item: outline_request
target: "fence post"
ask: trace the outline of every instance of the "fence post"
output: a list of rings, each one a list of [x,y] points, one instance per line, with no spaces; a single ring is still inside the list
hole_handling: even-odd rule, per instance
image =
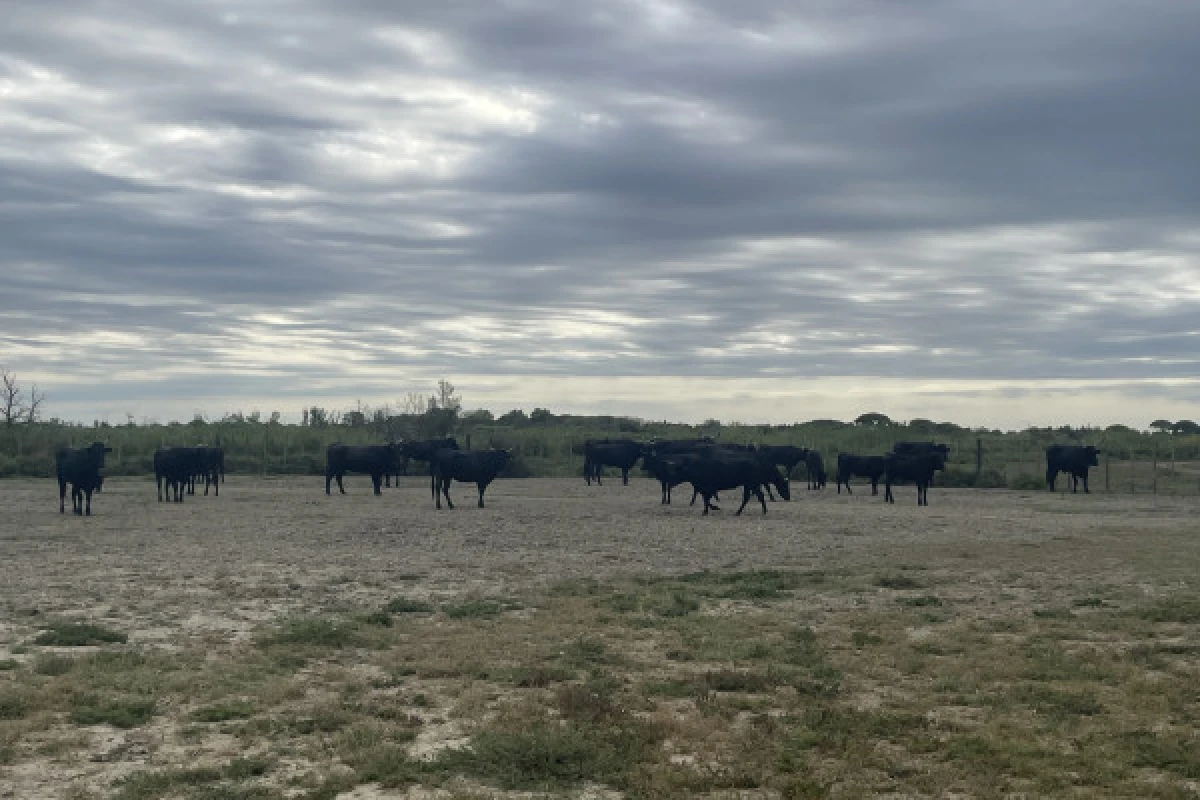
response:
[[[983,447],[981,438],[976,438],[976,466],[975,473],[976,481],[977,483],[982,471],[983,455]]]
[[[1152,490],[1153,494],[1157,495],[1157,473],[1158,457],[1157,444],[1155,444],[1153,452],[1152,471]]]
[[[1105,493],[1111,493],[1110,484],[1110,463],[1111,457],[1110,453],[1106,448],[1105,455]]]

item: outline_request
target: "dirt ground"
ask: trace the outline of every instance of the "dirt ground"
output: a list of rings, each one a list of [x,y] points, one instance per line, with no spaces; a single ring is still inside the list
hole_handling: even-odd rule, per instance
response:
[[[475,507],[473,486],[455,486],[456,510],[434,510],[426,481],[413,477],[375,497],[366,478],[347,478],[348,495],[325,496],[322,478],[265,479],[230,476],[219,497],[189,496],[184,504],[157,503],[151,481],[113,478],[94,499],[92,518],[58,514],[56,489],[50,481],[0,481],[0,660],[23,664],[33,657],[26,646],[46,619],[79,618],[125,632],[132,646],[178,651],[208,640],[231,644],[251,639],[264,626],[300,614],[352,613],[378,607],[398,594],[431,601],[504,595],[573,580],[673,575],[708,570],[816,570],[870,576],[917,569],[973,618],[1014,616],[1043,608],[1068,607],[1091,595],[1150,601],[1184,589],[1195,591],[1200,574],[1200,498],[933,489],[929,508],[917,508],[913,487],[899,487],[895,506],[859,487],[853,496],[793,484],[793,501],[772,503],[764,516],[753,499],[741,518],[733,515],[741,497],[728,492],[721,512],[706,517],[686,503],[690,492],[677,488],[674,505],[660,506],[658,485],[644,479],[589,488],[580,480],[510,480],[493,484],[484,510]],[[81,772],[28,764],[19,752],[7,768],[0,763],[0,797],[60,797]],[[814,618],[850,603],[870,606],[883,588],[867,591],[806,594]]]
[[[224,632],[247,631],[274,615],[369,605],[389,596],[400,582],[419,593],[488,592],[573,578],[687,572],[708,569],[886,567],[982,546],[1003,556],[990,566],[1038,574],[1054,569],[1070,570],[1070,581],[1159,585],[1196,576],[1195,534],[1200,532],[1200,499],[933,489],[931,507],[917,508],[912,487],[897,488],[898,502],[889,506],[863,486],[851,496],[794,485],[793,502],[773,502],[764,516],[753,499],[741,518],[732,516],[740,498],[730,492],[721,511],[704,518],[680,487],[671,506],[660,506],[657,485],[645,479],[590,488],[576,480],[503,480],[490,487],[485,510],[475,507],[473,486],[455,486],[456,509],[434,510],[426,482],[415,477],[375,498],[366,479],[348,479],[347,495],[324,496],[319,478],[267,480],[234,476],[218,497],[190,496],[184,504],[157,503],[152,482],[114,478],[96,498],[91,519],[59,514],[51,482],[0,482],[0,548],[4,577],[0,585],[0,636],[10,638],[28,627],[31,614],[102,617],[145,640],[166,641],[208,629]],[[1160,553],[1152,544],[1162,537],[1187,549]]]

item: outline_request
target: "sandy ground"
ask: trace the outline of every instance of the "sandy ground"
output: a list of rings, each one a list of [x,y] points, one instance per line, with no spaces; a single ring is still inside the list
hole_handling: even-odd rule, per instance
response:
[[[773,502],[767,515],[751,504],[740,519],[731,514],[740,499],[730,492],[722,512],[704,518],[681,487],[672,506],[660,506],[657,485],[647,479],[588,488],[579,480],[500,480],[489,490],[487,509],[474,507],[474,486],[455,486],[456,510],[434,511],[426,483],[415,477],[375,498],[365,478],[348,479],[348,495],[325,496],[320,478],[259,479],[234,476],[218,497],[191,496],[184,504],[158,504],[150,481],[113,479],[96,499],[90,519],[58,514],[54,486],[47,482],[0,482],[0,655],[33,631],[38,617],[83,615],[132,633],[133,641],[163,643],[211,630],[236,639],[273,618],[291,613],[371,607],[403,587],[411,596],[489,593],[572,578],[695,571],[705,569],[879,567],[938,558],[967,546],[1004,550],[991,567],[1043,571],[1056,559],[1078,581],[1169,583],[1175,567],[1185,575],[1195,562],[1155,559],[1139,565],[1139,543],[1200,531],[1198,499],[933,489],[930,508],[917,508],[912,487],[898,488],[898,503],[890,506],[864,488],[850,496],[828,489],[814,493],[795,483],[793,502]],[[1054,554],[1028,549],[1054,542]]]

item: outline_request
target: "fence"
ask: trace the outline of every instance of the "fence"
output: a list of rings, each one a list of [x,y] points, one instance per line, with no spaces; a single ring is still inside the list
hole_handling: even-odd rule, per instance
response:
[[[987,432],[958,429],[943,433],[913,430],[902,426],[867,428],[809,423],[789,426],[690,426],[661,423],[640,423],[632,432],[625,421],[603,425],[581,422],[513,427],[493,424],[463,425],[453,432],[465,448],[505,447],[516,453],[511,476],[576,476],[582,472],[582,442],[589,437],[626,436],[642,440],[712,435],[722,442],[789,444],[814,448],[823,455],[831,478],[840,452],[875,454],[887,452],[899,440],[939,441],[951,447],[947,469],[935,481],[942,486],[1036,490],[1045,488],[1045,449],[1049,444],[1070,441],[1097,445],[1101,449],[1100,464],[1090,472],[1091,491],[1144,494],[1200,494],[1200,437],[1130,432],[1110,436],[1101,431],[1084,431],[1068,437],[1057,431]],[[364,427],[335,426],[318,428],[270,423],[221,423],[138,426],[73,426],[49,424],[0,428],[0,477],[22,475],[48,478],[53,472],[53,453],[58,447],[102,440],[114,449],[105,471],[111,475],[142,475],[151,473],[153,452],[156,447],[219,443],[225,449],[227,470],[235,474],[322,474],[326,448],[331,442],[363,443],[384,441],[390,434]],[[1058,489],[1069,489],[1069,476],[1059,475]]]

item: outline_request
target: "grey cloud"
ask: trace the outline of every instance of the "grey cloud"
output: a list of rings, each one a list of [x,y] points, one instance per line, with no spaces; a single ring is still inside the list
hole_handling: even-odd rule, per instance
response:
[[[60,397],[75,397],[72,381],[102,378],[158,402],[175,395],[289,397],[315,379],[372,393],[406,375],[711,376],[992,378],[1153,379],[1194,376],[1200,264],[1190,229],[1200,210],[1200,173],[1191,139],[1200,122],[1198,10],[1183,3],[895,3],[609,3],[581,9],[554,4],[313,3],[289,5],[126,2],[102,12],[90,3],[18,3],[0,44],[0,82],[10,90],[0,111],[0,361],[60,377]],[[135,380],[147,359],[162,372]],[[194,383],[193,368],[222,377]]]

